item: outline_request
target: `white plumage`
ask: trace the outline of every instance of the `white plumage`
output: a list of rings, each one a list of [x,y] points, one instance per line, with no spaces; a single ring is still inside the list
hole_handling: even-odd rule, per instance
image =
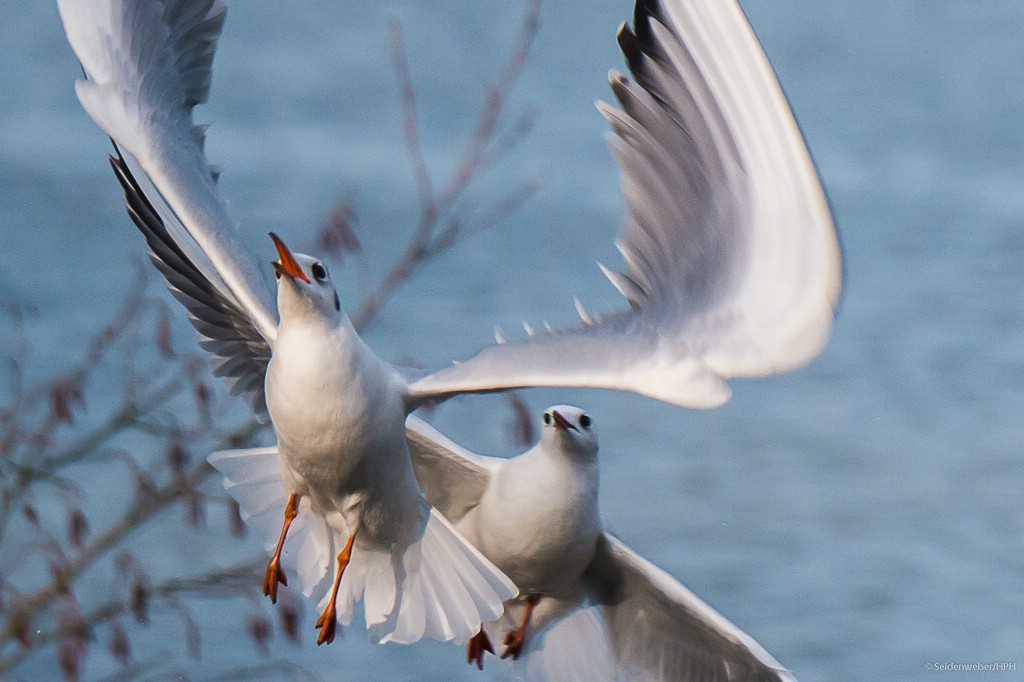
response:
[[[621,28],[618,37],[636,82],[614,73],[610,79],[622,111],[600,105],[613,128],[610,144],[621,169],[629,216],[618,238],[627,268],[605,272],[629,303],[629,309],[589,319],[580,328],[532,333],[524,340],[492,346],[464,363],[430,374],[402,370],[381,360],[352,329],[322,264],[305,255],[296,259],[278,239],[280,281],[276,306],[259,263],[245,248],[220,196],[203,148],[205,128],[194,124],[191,109],[208,98],[213,57],[226,11],[220,0],[57,0],[67,36],[86,74],[76,87],[82,106],[115,144],[114,169],[125,190],[128,207],[173,295],[185,306],[220,375],[275,427],[286,509],[282,542],[293,514],[317,517],[294,529],[337,553],[338,571],[350,570],[339,597],[343,622],[363,590],[370,627],[379,638],[413,642],[418,636],[459,637],[472,622],[492,617],[515,589],[429,509],[414,481],[404,438],[404,417],[421,404],[461,393],[538,385],[592,386],[635,391],[688,407],[712,407],[728,399],[727,377],[760,375],[790,369],[816,356],[828,337],[841,286],[838,242],[814,167],[781,90],[737,4],[732,0],[638,0],[632,30]],[[320,622],[322,642],[335,621],[330,599]],[[276,556],[268,568],[265,592],[277,594]],[[306,583],[328,569],[302,565],[298,573]],[[230,465],[247,466],[245,456],[233,454]],[[454,598],[431,613],[429,601]],[[247,453],[254,466],[267,455]]]

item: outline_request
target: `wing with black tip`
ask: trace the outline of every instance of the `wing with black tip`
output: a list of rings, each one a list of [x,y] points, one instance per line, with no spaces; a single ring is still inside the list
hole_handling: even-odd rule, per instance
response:
[[[277,327],[276,308],[262,269],[240,241],[236,227],[216,189],[216,173],[208,164],[204,150],[205,127],[193,124],[192,107],[206,101],[211,79],[211,66],[227,8],[217,0],[57,0],[60,14],[70,43],[86,75],[75,87],[83,107],[114,143],[118,155],[111,162],[124,190],[129,213],[144,236],[153,259],[175,297],[184,305],[201,337],[201,345],[215,356],[215,373],[227,378],[231,392],[246,394],[258,416],[266,417],[263,381]]]
[[[841,254],[828,203],[800,131],[772,69],[738,4],[733,0],[639,0],[632,27],[622,26],[617,37],[633,78],[613,72],[609,79],[620,106],[597,105],[612,126],[609,142],[620,169],[627,213],[618,241],[626,267],[624,271],[603,270],[630,305],[629,309],[594,320],[582,313],[585,324],[573,329],[537,333],[524,340],[487,348],[469,360],[426,376],[411,386],[413,399],[425,400],[526,386],[583,386],[629,390],[688,407],[711,407],[726,401],[730,394],[726,378],[781,373],[806,363],[819,354],[829,336],[841,290]]]

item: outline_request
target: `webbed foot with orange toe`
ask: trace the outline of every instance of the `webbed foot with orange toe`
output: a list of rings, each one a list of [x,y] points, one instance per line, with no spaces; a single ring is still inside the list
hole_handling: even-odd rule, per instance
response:
[[[268,564],[263,582],[263,594],[270,597],[272,602],[276,604],[278,591],[278,584],[287,586],[287,578],[283,569],[280,564],[280,557],[277,553]]]
[[[263,583],[263,595],[271,597],[272,603],[276,604],[278,588],[278,584],[287,586],[287,578],[281,566],[280,559],[284,543],[291,524],[297,515],[300,497],[297,493],[291,493],[284,511],[284,521],[280,537],[274,554],[267,567]]]
[[[524,611],[522,622],[519,628],[509,631],[504,640],[505,649],[501,655],[502,660],[511,656],[515,661],[520,654],[526,641],[526,632],[532,612],[540,597],[534,593],[526,596],[526,605]]]
[[[485,632],[481,628],[478,633],[468,640],[467,645],[467,663],[471,664],[475,663],[479,670],[483,670],[483,664],[484,652],[495,653],[493,646]]]
[[[336,626],[337,620],[335,603],[331,602],[317,620],[316,627],[320,631],[317,640],[317,644],[321,645],[325,643],[329,644],[333,642],[336,634]]]
[[[501,655],[502,660],[510,657],[514,660],[517,660],[525,643],[525,637],[524,632],[520,629],[516,629],[508,632],[504,640],[505,649]]]

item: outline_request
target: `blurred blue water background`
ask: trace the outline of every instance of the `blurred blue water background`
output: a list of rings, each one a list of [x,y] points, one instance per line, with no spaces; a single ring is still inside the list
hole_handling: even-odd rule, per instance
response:
[[[1016,661],[1017,673],[989,674],[1006,680],[1022,674],[1024,631],[1024,390],[1024,163],[1023,2],[748,1],[743,3],[792,101],[832,200],[845,247],[848,285],[833,341],[818,362],[789,376],[736,383],[733,401],[714,412],[684,411],[634,396],[594,391],[536,391],[525,394],[534,411],[554,402],[576,402],[592,412],[602,436],[603,512],[621,537],[758,639],[802,680],[956,679],[926,669],[927,663]],[[198,117],[211,123],[208,156],[226,167],[221,184],[254,250],[269,259],[268,228],[307,242],[334,202],[352,189],[371,269],[395,253],[417,212],[416,194],[401,135],[398,98],[387,49],[387,19],[397,17],[405,28],[428,162],[440,175],[450,169],[481,102],[482,85],[509,49],[523,8],[520,3],[398,0],[368,3],[290,0],[277,3],[233,3],[216,64],[212,101]],[[611,242],[622,213],[616,169],[601,139],[606,127],[591,102],[609,97],[605,71],[621,66],[613,31],[632,11],[628,1],[546,0],[535,52],[513,97],[514,108],[538,107],[536,132],[478,191],[485,202],[526,176],[543,178],[543,191],[503,228],[481,235],[429,267],[382,312],[367,338],[387,358],[415,357],[430,366],[468,355],[491,340],[493,324],[571,320],[573,293],[598,310],[618,303],[593,262],[619,263]],[[39,311],[27,327],[35,347],[30,371],[42,374],[63,362],[117,305],[144,248],[125,216],[105,156],[109,148],[73,98],[77,70],[50,2],[12,5],[0,27],[0,300],[33,304]],[[481,679],[457,647],[430,643],[405,648],[372,646],[355,627],[329,648],[273,642],[271,651],[329,679]],[[255,551],[258,542],[208,538],[198,547],[173,515],[136,540],[155,574],[181,574]],[[216,600],[199,609],[204,658],[184,663],[198,678],[259,659],[238,615]],[[510,454],[505,403],[497,399],[461,399],[440,412],[437,424],[455,439],[487,453]],[[180,624],[170,620],[140,632],[139,658],[167,650],[182,658]],[[111,494],[99,466],[80,475],[96,496]],[[43,653],[26,668],[31,677],[54,677],[53,657]],[[191,343],[192,333],[179,313],[173,326],[180,343]],[[98,656],[87,672],[94,677],[113,669]],[[349,301],[358,301],[355,274],[345,271]]]

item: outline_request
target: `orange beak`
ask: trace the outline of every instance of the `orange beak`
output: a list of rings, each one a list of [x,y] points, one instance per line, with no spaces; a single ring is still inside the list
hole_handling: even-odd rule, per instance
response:
[[[553,410],[552,412],[552,416],[555,427],[565,430],[579,430],[557,411]]]
[[[283,275],[293,279],[298,279],[308,284],[311,282],[288,248],[284,243],[274,232],[270,232],[269,235],[273,241],[277,249],[280,260],[272,262],[276,273],[279,278]]]

